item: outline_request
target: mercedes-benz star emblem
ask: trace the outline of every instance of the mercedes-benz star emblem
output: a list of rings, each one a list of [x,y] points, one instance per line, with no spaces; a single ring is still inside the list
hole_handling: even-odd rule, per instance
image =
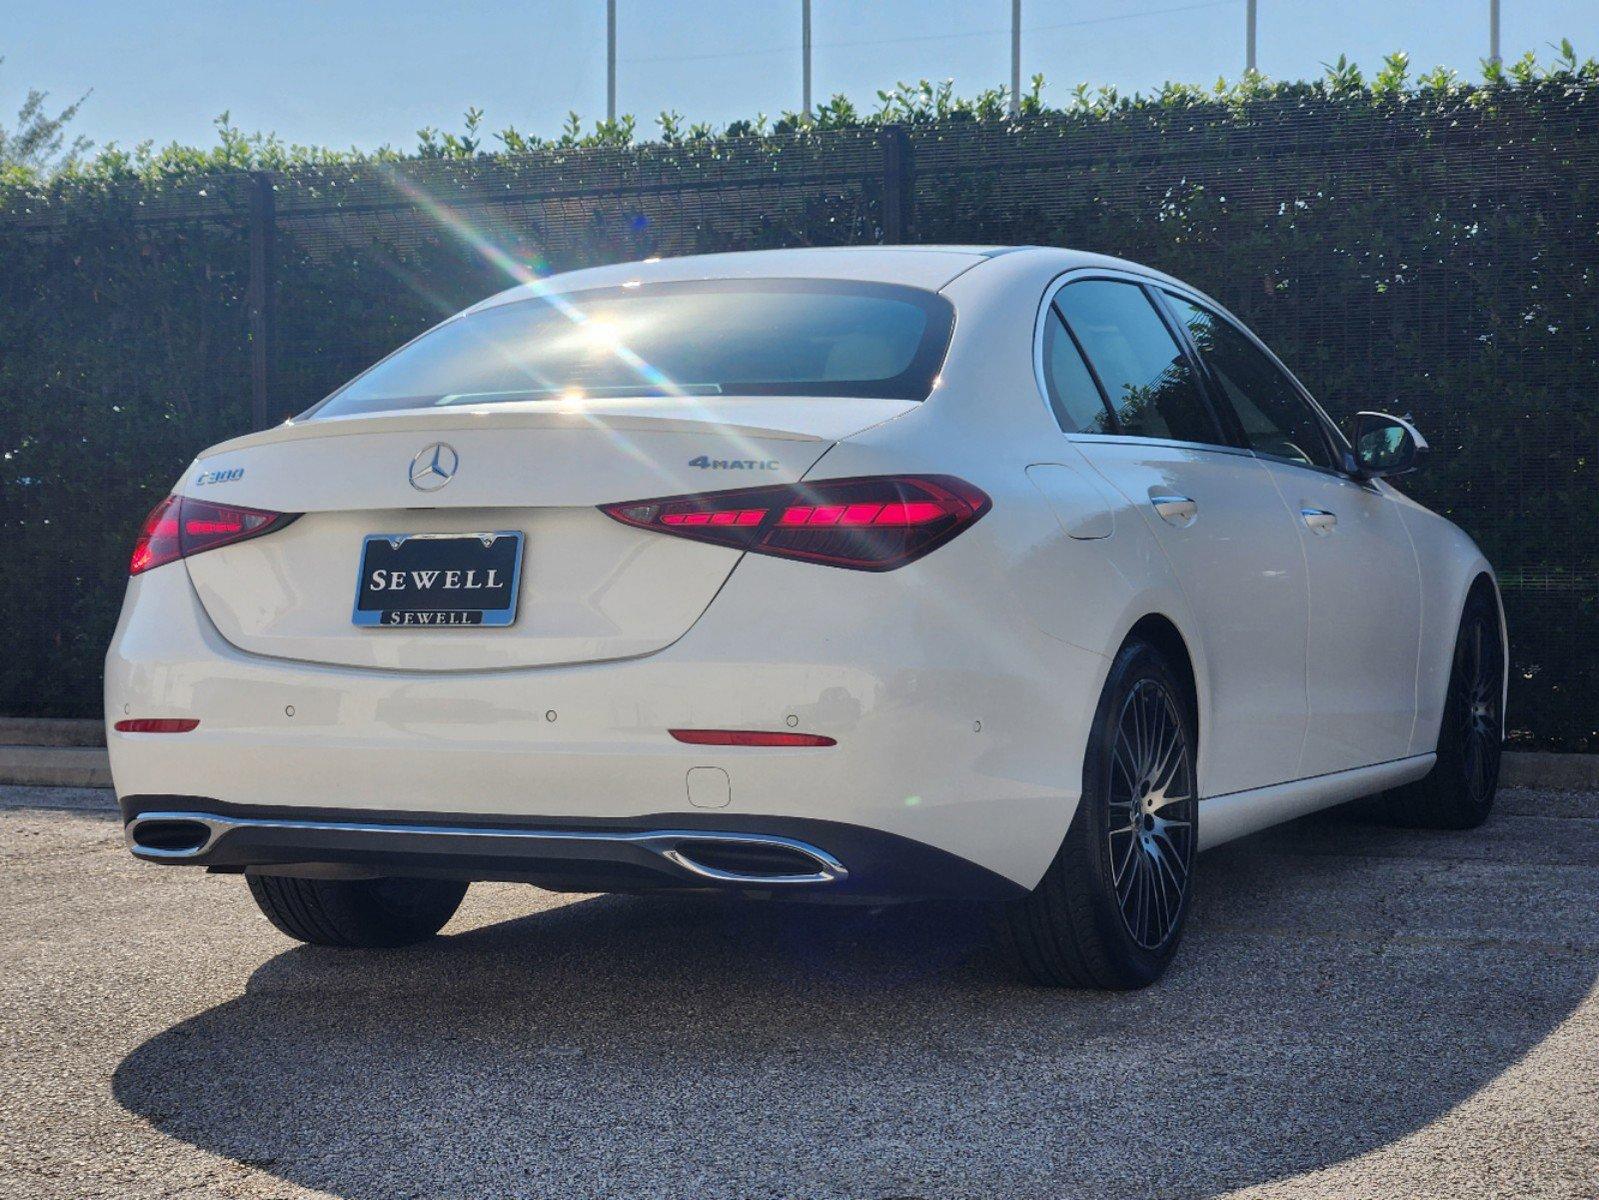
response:
[[[409,479],[412,486],[420,491],[429,492],[438,490],[447,484],[456,473],[459,465],[459,458],[456,452],[450,445],[440,442],[423,448],[412,460],[409,470]]]

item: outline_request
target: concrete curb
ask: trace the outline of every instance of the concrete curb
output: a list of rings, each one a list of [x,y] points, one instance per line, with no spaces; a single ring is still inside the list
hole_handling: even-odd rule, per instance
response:
[[[0,745],[0,784],[80,788],[112,786],[107,750],[101,747]]]
[[[0,718],[0,746],[88,747],[105,746],[105,726],[101,719]]]
[[[1502,762],[1501,785],[1509,787],[1538,788],[1561,790],[1599,790],[1599,754],[1573,754],[1521,751],[1504,753]]]

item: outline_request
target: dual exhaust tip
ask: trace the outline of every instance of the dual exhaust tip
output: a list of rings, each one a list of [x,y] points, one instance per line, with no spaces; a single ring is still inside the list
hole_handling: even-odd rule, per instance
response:
[[[202,820],[182,818],[141,817],[134,819],[127,827],[126,836],[129,847],[137,854],[148,857],[169,858],[195,857],[209,849],[218,835],[215,829]]]
[[[718,883],[765,887],[838,883],[848,878],[849,871],[830,853],[798,839],[777,835],[675,830],[628,832],[505,829],[228,817],[205,813],[153,812],[136,815],[125,827],[125,840],[135,856],[157,862],[175,863],[202,859],[238,833],[251,830],[290,835],[298,846],[315,845],[319,832],[346,848],[367,834],[390,845],[396,836],[403,842],[415,837],[418,851],[438,851],[441,847],[532,858],[561,859],[561,844],[579,844],[584,853],[573,857],[606,858],[610,849],[620,858],[643,849],[693,876]]]

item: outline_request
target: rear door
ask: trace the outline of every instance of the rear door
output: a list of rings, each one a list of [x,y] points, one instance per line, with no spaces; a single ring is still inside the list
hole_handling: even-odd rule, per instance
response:
[[[1419,565],[1398,507],[1377,484],[1357,482],[1337,469],[1337,450],[1320,415],[1294,381],[1242,327],[1195,299],[1170,291],[1165,295],[1178,322],[1185,327],[1215,386],[1216,397],[1235,415],[1243,436],[1271,476],[1297,527],[1306,562],[1309,603],[1308,656],[1309,722],[1299,774],[1307,777],[1398,759],[1407,755],[1415,713],[1416,675],[1420,627]]]
[[[1143,518],[1171,562],[1204,644],[1210,702],[1200,767],[1203,792],[1215,796],[1293,779],[1306,724],[1305,675],[1306,599],[1303,558],[1295,531],[1264,465],[1246,451],[1228,445],[1201,389],[1197,368],[1148,290],[1132,278],[1094,278],[1070,280],[1055,293],[1045,320],[1045,376],[1058,417],[1091,462]]]

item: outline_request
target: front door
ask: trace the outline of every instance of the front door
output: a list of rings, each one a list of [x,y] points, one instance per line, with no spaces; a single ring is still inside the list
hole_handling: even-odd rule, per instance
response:
[[[1403,758],[1408,754],[1415,713],[1420,613],[1420,586],[1417,559],[1397,506],[1376,486],[1345,477],[1272,462],[1268,466],[1290,510],[1299,517],[1309,582],[1308,682],[1310,717],[1300,773],[1306,777]]]

